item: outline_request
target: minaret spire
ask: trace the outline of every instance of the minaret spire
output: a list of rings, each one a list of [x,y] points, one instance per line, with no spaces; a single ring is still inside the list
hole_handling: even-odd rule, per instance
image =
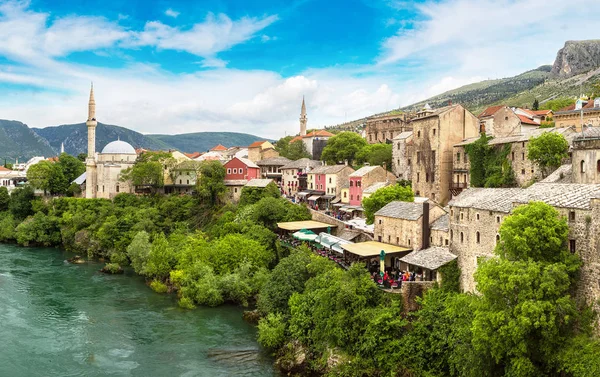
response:
[[[62,153],[60,154],[65,153],[64,146],[64,142],[61,143],[61,148],[60,153]]]
[[[93,81],[91,84],[90,97],[89,96],[88,112],[88,121],[96,120],[95,111],[95,100],[94,96]]]
[[[306,111],[305,99],[303,95],[300,118],[300,136],[302,136],[306,135],[307,116]]]
[[[96,173],[95,131],[97,124],[95,109],[95,103],[93,87],[93,82],[91,85],[88,107],[88,118],[86,123],[88,134],[88,152],[86,160],[86,198],[95,198],[97,190]]]

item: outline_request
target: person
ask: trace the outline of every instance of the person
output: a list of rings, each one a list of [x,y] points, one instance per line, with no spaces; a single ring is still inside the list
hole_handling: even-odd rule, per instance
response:
[[[387,270],[384,274],[383,279],[384,281],[388,281],[389,280],[389,276]]]

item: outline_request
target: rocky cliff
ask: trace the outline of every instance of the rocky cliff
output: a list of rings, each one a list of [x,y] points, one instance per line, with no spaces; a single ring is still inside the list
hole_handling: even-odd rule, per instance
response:
[[[585,41],[567,41],[564,47],[558,51],[551,73],[556,76],[563,78],[571,77],[577,75],[588,72],[599,67],[600,67],[600,40],[587,40]]]

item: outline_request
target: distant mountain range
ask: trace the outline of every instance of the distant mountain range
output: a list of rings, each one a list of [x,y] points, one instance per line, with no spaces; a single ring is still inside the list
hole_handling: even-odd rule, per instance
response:
[[[486,108],[494,105],[505,104],[511,106],[531,108],[536,98],[542,105],[546,101],[559,97],[567,96],[573,97],[592,92],[592,84],[600,82],[600,40],[588,40],[586,41],[567,41],[564,47],[558,51],[554,64],[540,67],[509,78],[482,81],[464,86],[407,106],[371,116],[384,115],[400,111],[416,111],[420,109],[427,103],[434,108],[445,106],[451,103],[460,103],[477,116]],[[327,128],[331,130],[342,129],[355,129],[363,125],[369,117],[367,117]]]
[[[55,126],[43,128],[30,128],[22,122],[10,120],[0,120],[0,163],[4,164],[4,159],[11,163],[17,158],[22,161],[35,156],[49,157],[58,155],[63,142],[66,152],[74,156],[87,152],[87,128],[85,123]],[[204,152],[219,144],[226,146],[247,146],[256,141],[266,139],[250,134],[226,132],[204,132],[174,135],[145,135],[123,127],[98,123],[96,131],[96,151],[101,152],[103,147],[110,142],[119,139],[127,142],[136,148],[144,148],[150,150],[163,150],[174,149],[184,152]]]

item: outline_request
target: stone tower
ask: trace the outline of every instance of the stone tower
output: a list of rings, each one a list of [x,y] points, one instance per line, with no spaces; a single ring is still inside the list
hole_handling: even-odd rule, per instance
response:
[[[96,173],[95,138],[95,133],[97,124],[95,112],[95,100],[94,98],[93,83],[90,91],[90,95],[88,107],[88,118],[86,122],[88,133],[88,152],[86,160],[86,198],[96,198]]]
[[[302,107],[301,105],[300,125],[300,136],[304,136],[306,135],[306,131],[307,119],[305,101],[303,95]]]

